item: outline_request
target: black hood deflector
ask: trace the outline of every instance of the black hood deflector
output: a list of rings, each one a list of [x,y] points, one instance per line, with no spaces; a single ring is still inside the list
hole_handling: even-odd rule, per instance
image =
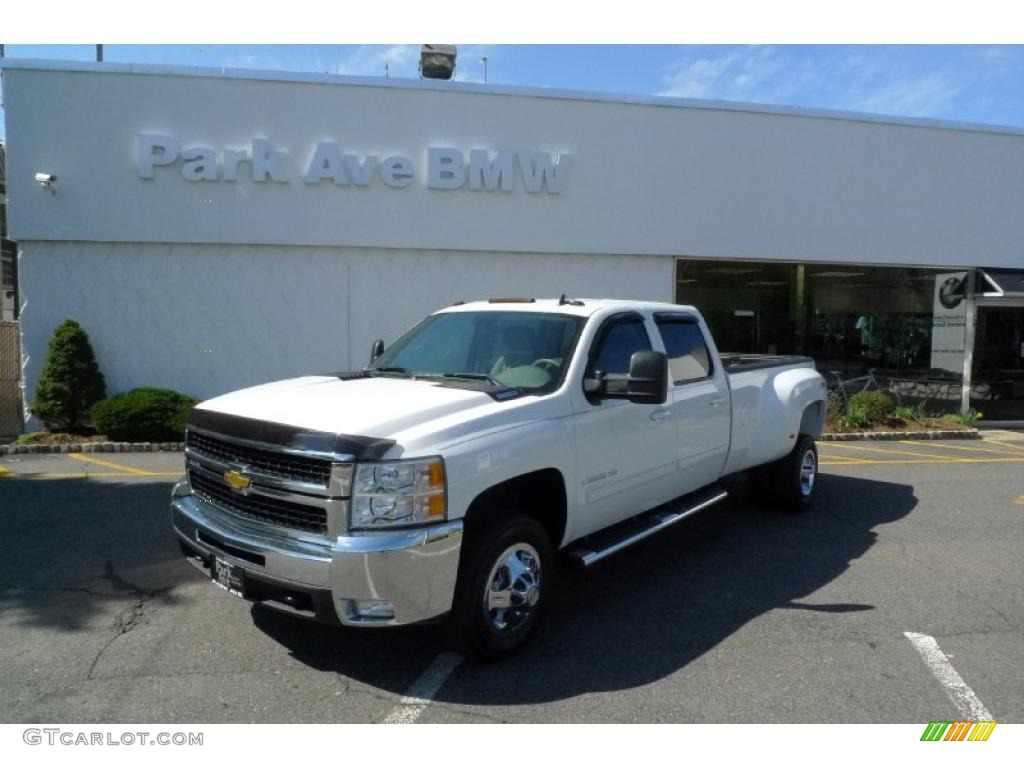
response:
[[[194,408],[189,412],[188,426],[226,436],[278,446],[289,449],[352,457],[356,460],[369,461],[379,460],[395,444],[395,440],[343,434],[336,434],[201,409]]]

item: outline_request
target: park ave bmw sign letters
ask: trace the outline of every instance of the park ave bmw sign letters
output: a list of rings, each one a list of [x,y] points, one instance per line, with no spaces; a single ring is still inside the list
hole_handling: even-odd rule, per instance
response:
[[[176,167],[186,181],[236,182],[243,179],[255,182],[289,183],[298,179],[311,186],[327,182],[343,187],[367,187],[378,183],[400,190],[417,181],[429,189],[515,192],[558,194],[562,192],[569,172],[570,155],[522,150],[503,150],[471,149],[467,151],[446,147],[428,147],[423,158],[426,173],[421,173],[413,159],[404,155],[392,155],[382,158],[375,155],[342,152],[334,141],[321,141],[316,145],[304,166],[298,171],[287,150],[275,147],[266,139],[253,138],[249,148],[226,148],[219,150],[204,146],[181,147],[178,141],[168,135],[138,134],[136,145],[136,172],[141,179],[154,179]]]

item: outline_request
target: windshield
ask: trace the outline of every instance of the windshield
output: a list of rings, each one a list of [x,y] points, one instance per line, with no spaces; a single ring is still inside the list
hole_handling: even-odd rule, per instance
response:
[[[429,317],[407,333],[381,355],[367,370],[386,370],[401,375],[492,380],[498,384],[539,393],[553,391],[561,383],[584,318],[566,315],[529,312],[507,312],[486,311],[443,313]]]

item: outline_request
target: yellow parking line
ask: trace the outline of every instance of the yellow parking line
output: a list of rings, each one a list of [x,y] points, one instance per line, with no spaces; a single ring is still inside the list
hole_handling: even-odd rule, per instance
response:
[[[95,464],[106,467],[115,469],[128,474],[143,475],[152,475],[156,473],[139,469],[125,465],[85,456],[79,453],[68,453],[67,456],[72,459]]]
[[[89,472],[83,469],[82,471],[71,473],[32,472],[18,473],[8,471],[0,474],[0,480],[5,479],[13,480],[18,479],[84,479],[100,477],[128,477],[139,476],[134,473],[115,471],[105,472],[107,471]],[[183,477],[182,472],[152,472],[145,475],[152,477]]]
[[[0,463],[0,477],[14,476],[14,473],[9,470]]]
[[[1018,505],[1024,506],[1024,495],[1022,495],[1017,498],[1014,503]]]
[[[973,451],[983,453],[991,453],[999,455],[1021,455],[1020,452],[988,449],[964,445],[931,445],[926,441],[902,440],[900,444],[915,445],[925,447],[929,447],[967,451]],[[979,440],[973,442],[983,442]]]
[[[1002,446],[1013,449],[1013,453],[1024,453],[1024,446],[1014,445],[1010,443],[1007,443],[989,438],[982,438],[982,441],[986,443],[990,443]]]
[[[36,478],[44,479],[53,478],[79,478],[102,477],[124,477],[139,476],[135,473],[125,472],[87,472],[83,471],[78,473],[37,473],[29,476]],[[166,472],[146,472],[146,476],[156,477],[160,476],[177,477],[181,477],[183,473],[177,472],[168,473]]]
[[[917,452],[894,449],[884,449],[861,446],[847,445],[845,442],[838,442],[831,443],[829,447],[844,448],[851,450],[874,452],[891,455],[905,455],[932,459],[941,458],[949,462],[965,462],[971,460],[954,457],[944,457],[940,454],[929,454]]]
[[[832,463],[857,464],[870,463],[871,460],[867,459],[825,454],[819,454],[820,458],[824,461]]]
[[[982,459],[951,459],[939,457],[931,460],[917,459],[897,459],[893,460],[881,459],[864,460],[861,464],[868,465],[940,464],[953,463],[1024,463],[1024,458],[1018,459],[1014,458],[1002,459],[1004,458]],[[851,465],[851,462],[839,462],[845,465]],[[824,464],[827,462],[820,462]]]

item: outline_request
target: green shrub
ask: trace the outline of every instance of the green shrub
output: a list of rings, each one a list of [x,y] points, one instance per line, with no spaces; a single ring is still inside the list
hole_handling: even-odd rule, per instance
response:
[[[17,437],[17,442],[20,444],[29,444],[37,441],[43,433],[37,431],[35,432],[31,432],[25,433]]]
[[[36,385],[30,411],[51,431],[60,431],[78,432],[83,427],[90,408],[105,397],[105,380],[97,365],[94,354],[86,333],[77,322],[67,319],[56,328],[50,341],[46,359]]]
[[[969,427],[974,425],[979,419],[983,418],[983,413],[971,408],[965,413],[958,412],[946,414],[944,418],[964,425]]]
[[[876,391],[867,391],[853,395],[850,399],[847,412],[856,409],[862,412],[870,424],[875,424],[883,422],[892,414],[893,408],[892,400],[882,392]]]
[[[855,403],[851,401],[849,406],[842,414],[839,418],[839,423],[842,428],[847,429],[858,429],[868,427],[871,423],[866,406],[862,403]]]
[[[894,419],[898,419],[904,421],[918,421],[925,418],[925,413],[922,405],[905,405],[894,408],[891,415]]]
[[[170,390],[154,388],[137,388],[97,403],[90,412],[91,421],[99,431],[115,440],[132,441],[182,441],[189,409],[197,403],[196,399]]]

